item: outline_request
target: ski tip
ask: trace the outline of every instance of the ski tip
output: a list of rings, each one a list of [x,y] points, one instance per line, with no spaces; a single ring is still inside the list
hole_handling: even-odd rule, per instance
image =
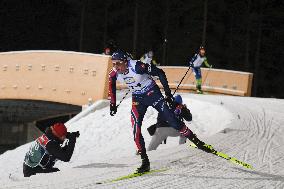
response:
[[[165,168],[163,169],[153,169],[149,171],[141,173],[137,173],[135,172],[128,175],[119,177],[115,179],[108,180],[100,182],[96,182],[97,185],[109,183],[111,183],[123,180],[131,179],[137,177],[143,176],[143,175],[155,173],[159,172],[163,172],[169,170],[169,168]]]
[[[233,157],[233,158],[230,159],[231,162],[235,164],[239,165],[245,168],[253,170],[253,166],[247,163],[241,161]]]

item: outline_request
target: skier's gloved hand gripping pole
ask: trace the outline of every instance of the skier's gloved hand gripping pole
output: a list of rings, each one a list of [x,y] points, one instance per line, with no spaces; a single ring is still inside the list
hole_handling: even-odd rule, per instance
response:
[[[110,115],[113,116],[116,114],[117,110],[117,109],[125,98],[126,98],[130,91],[131,90],[127,91],[123,98],[121,100],[118,104],[119,105],[116,105],[112,103],[110,105]]]
[[[170,93],[166,93],[165,96],[165,101],[170,105],[168,106],[173,107],[174,99],[173,95]]]
[[[116,114],[117,110],[117,106],[113,103],[111,103],[110,106],[110,115],[113,116]]]

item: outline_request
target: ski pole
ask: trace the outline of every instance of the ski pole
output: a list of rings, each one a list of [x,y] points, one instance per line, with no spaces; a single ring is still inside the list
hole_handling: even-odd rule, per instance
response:
[[[211,69],[211,67],[210,67],[206,74],[204,79],[202,83],[201,84],[202,87],[205,82],[207,78],[208,74]]]
[[[178,89],[180,85],[184,79],[191,67],[189,67],[185,74],[178,85],[173,94],[173,97],[174,95]],[[188,75],[190,76],[192,72]]]
[[[120,101],[116,107],[117,109],[119,106],[126,97],[130,91],[129,89],[124,96]]]

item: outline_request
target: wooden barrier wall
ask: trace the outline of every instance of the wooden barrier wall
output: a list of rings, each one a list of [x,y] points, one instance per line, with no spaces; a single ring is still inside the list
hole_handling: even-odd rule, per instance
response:
[[[49,101],[77,105],[87,104],[90,98],[94,101],[98,99],[107,99],[108,75],[111,64],[110,56],[83,53],[60,51],[20,51],[18,52],[14,52],[0,53],[0,99],[25,99]]]
[[[80,105],[87,104],[90,98],[94,101],[101,99],[107,99],[108,93],[108,74],[111,67],[111,63],[110,56],[98,55],[86,53],[82,53],[61,51],[21,51],[15,52],[0,53],[0,99],[14,99],[37,100],[49,101],[75,105]],[[203,78],[202,85],[202,89],[211,93],[215,93],[242,96],[250,96],[251,92],[253,73],[231,71],[227,70],[210,69],[202,68],[202,74]],[[169,67],[161,67],[166,73],[171,89],[174,90],[189,67]],[[195,90],[195,80],[194,75],[190,70],[179,88],[183,91]],[[125,85],[117,85],[124,89]]]
[[[202,89],[207,92],[212,93],[232,95],[239,96],[251,96],[251,92],[253,75],[252,73],[233,71],[228,70],[214,69],[202,68]],[[170,66],[161,66],[160,68],[164,70],[167,76],[170,88],[174,91],[178,85],[184,75],[188,69],[188,67]],[[194,73],[190,69],[184,79],[179,88],[179,90],[184,92],[188,91],[192,91],[196,89],[196,85]],[[125,88],[126,86],[119,84],[120,88]],[[161,88],[162,86],[159,81],[157,81],[158,84]]]
[[[252,73],[233,71],[227,70],[215,69],[201,68],[202,76],[202,89],[210,93],[215,93],[232,95],[241,96],[251,96],[252,81],[253,75]],[[177,86],[186,72],[189,67],[161,67],[165,72],[167,76],[169,83],[170,87],[174,90]],[[195,90],[196,86],[194,73],[190,69],[188,73],[185,77],[179,88],[181,90]]]

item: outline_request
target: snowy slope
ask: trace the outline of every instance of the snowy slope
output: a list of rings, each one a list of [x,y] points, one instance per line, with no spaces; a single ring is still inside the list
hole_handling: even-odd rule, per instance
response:
[[[140,177],[133,179],[96,186],[96,182],[102,181],[131,173],[140,165],[140,159],[135,154],[135,148],[130,121],[130,98],[126,99],[118,109],[117,115],[113,117],[109,116],[109,107],[99,110],[70,125],[69,129],[75,131],[80,129],[81,135],[76,145],[75,151],[70,163],[56,163],[61,170],[57,173],[34,176],[30,178],[23,178],[21,174],[24,155],[29,148],[29,144],[7,152],[0,156],[0,188],[284,188],[284,136],[284,100],[223,96],[182,94],[185,102],[191,110],[194,122],[186,124],[204,141],[213,145],[217,149],[249,163],[254,166],[254,170],[248,170],[217,157],[189,147],[185,145],[178,145],[178,138],[169,138],[167,144],[160,145],[156,151],[148,152],[152,168],[168,168],[168,171]],[[146,128],[155,122],[157,114],[154,109],[149,108],[144,118],[142,131],[147,145],[151,139],[147,132]]]

